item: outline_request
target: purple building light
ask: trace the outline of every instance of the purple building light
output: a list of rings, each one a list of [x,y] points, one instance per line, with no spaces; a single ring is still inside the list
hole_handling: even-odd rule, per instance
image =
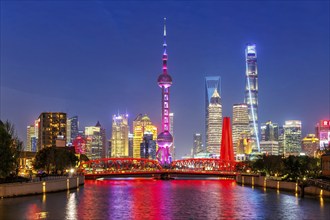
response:
[[[162,91],[162,131],[157,138],[157,142],[159,147],[157,153],[157,158],[161,165],[164,166],[171,164],[171,159],[170,148],[173,142],[173,138],[169,131],[170,127],[170,123],[169,116],[170,110],[169,106],[170,100],[169,94],[170,96],[169,88],[172,84],[172,80],[171,76],[167,72],[167,60],[168,58],[166,48],[167,48],[166,39],[166,18],[164,18],[164,42],[163,44],[164,50],[162,58],[163,62],[163,72],[158,78],[158,84]]]

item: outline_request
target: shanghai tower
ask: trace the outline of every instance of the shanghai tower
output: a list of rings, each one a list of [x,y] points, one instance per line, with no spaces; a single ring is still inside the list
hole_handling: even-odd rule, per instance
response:
[[[164,166],[169,165],[171,162],[170,148],[173,143],[173,138],[170,132],[169,133],[170,125],[169,115],[170,111],[170,87],[172,84],[172,80],[171,76],[167,73],[167,63],[168,55],[167,57],[166,30],[166,18],[164,18],[164,41],[163,45],[164,49],[162,59],[163,61],[162,74],[159,75],[157,82],[162,91],[162,97],[161,101],[162,107],[162,131],[157,138],[157,142],[159,147],[157,153],[157,158],[161,165]]]
[[[245,51],[246,65],[246,77],[245,98],[245,102],[248,106],[249,126],[250,136],[252,143],[252,152],[260,152],[260,147],[259,143],[258,130],[258,78],[257,63],[257,59],[256,44],[247,44]]]

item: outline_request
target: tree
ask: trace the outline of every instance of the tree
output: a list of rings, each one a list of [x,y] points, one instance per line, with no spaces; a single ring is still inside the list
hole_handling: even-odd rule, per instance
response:
[[[7,121],[4,124],[0,119],[0,178],[4,178],[12,174],[17,176],[19,168],[19,157],[22,150],[23,144],[16,135],[14,125]]]
[[[64,170],[70,168],[75,167],[78,161],[78,157],[71,151],[67,150],[69,149],[67,148],[46,147],[39,151],[36,155],[34,166],[36,169],[40,169],[45,170],[48,174],[52,173],[56,173],[56,174],[60,172],[62,175]]]

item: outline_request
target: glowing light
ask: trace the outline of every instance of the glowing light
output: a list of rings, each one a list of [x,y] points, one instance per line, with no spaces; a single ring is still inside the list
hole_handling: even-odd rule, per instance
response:
[[[46,182],[44,182],[42,183],[43,193],[46,193]]]

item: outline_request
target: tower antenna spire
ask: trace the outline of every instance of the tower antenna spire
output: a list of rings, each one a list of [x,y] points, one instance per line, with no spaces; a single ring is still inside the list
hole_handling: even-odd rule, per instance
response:
[[[167,50],[166,35],[166,16],[164,19],[164,34],[163,32],[164,41],[163,45],[164,49],[162,60],[163,60],[163,73],[166,74],[167,74]]]

